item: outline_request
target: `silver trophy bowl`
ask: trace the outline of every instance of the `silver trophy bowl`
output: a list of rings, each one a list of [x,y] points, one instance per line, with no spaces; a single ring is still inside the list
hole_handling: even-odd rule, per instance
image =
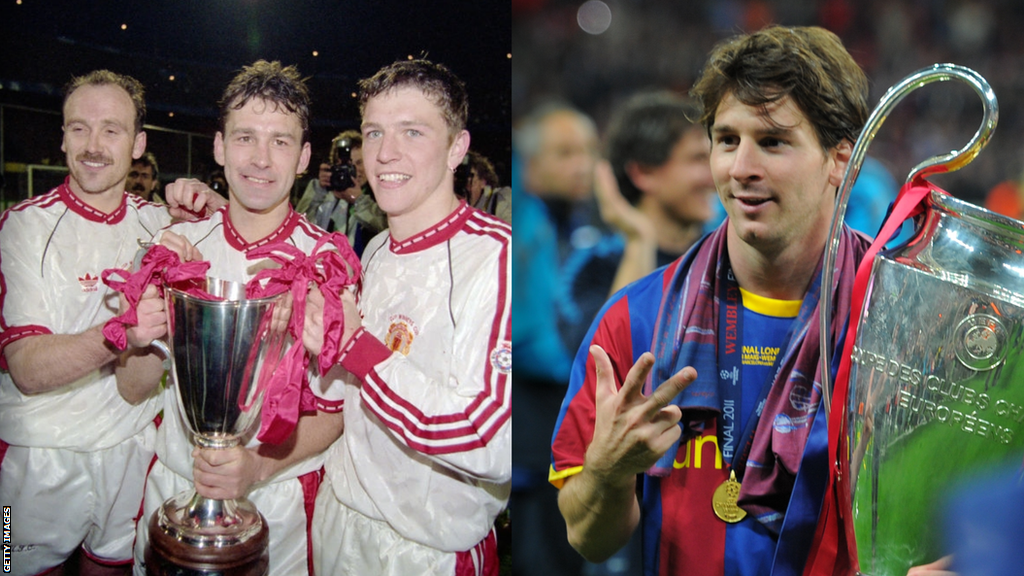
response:
[[[266,384],[280,364],[289,343],[286,327],[288,318],[279,317],[284,309],[277,306],[280,296],[246,300],[244,284],[208,279],[206,291],[225,300],[206,300],[194,297],[176,289],[164,287],[168,318],[168,343],[154,342],[170,361],[170,372],[180,410],[189,429],[194,445],[205,448],[227,448],[244,444],[258,428]],[[219,500],[204,498],[192,488],[165,502],[156,513],[155,524],[164,534],[181,543],[198,548],[235,546],[255,537],[264,527],[260,514],[248,499]]]
[[[851,510],[861,573],[872,575],[906,574],[909,568],[944,557],[941,511],[951,489],[987,468],[993,468],[1024,449],[1024,224],[947,196],[933,192],[928,200],[933,207],[916,241],[875,258],[851,364],[847,430],[850,464]]]
[[[851,357],[848,395],[837,399],[842,413],[829,412],[831,386],[827,370],[821,377],[829,428],[839,426],[845,445],[840,446],[838,481],[850,498],[841,508],[849,542],[855,547],[855,573],[873,576],[904,575],[913,566],[932,562],[946,554],[941,513],[948,495],[980,472],[1024,453],[1024,224],[934,191],[925,200],[930,210],[918,222],[915,237],[901,245],[882,251],[874,257]],[[998,106],[990,85],[973,70],[950,64],[939,64],[916,72],[888,90],[872,113],[856,145],[838,195],[824,267],[823,286],[831,286],[840,229],[850,191],[871,140],[893,107],[909,92],[930,82],[956,80],[969,84],[984,102],[983,124],[965,148],[918,164],[907,180],[957,170],[973,160],[989,140],[998,118]],[[822,305],[822,365],[830,366],[829,317],[830,298]]]

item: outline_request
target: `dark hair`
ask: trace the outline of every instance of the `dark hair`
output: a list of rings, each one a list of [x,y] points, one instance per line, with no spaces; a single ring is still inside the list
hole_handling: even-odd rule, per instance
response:
[[[295,66],[283,67],[279,61],[271,62],[260,60],[249,66],[243,67],[242,71],[234,77],[225,90],[219,104],[220,113],[219,124],[221,132],[225,130],[227,117],[231,110],[241,109],[252,99],[257,98],[273,103],[298,116],[302,130],[302,143],[308,142],[310,135],[310,98],[308,89]]]
[[[493,165],[488,158],[477,152],[471,150],[467,152],[466,161],[470,169],[476,172],[477,176],[484,180],[486,184],[494,188],[498,187],[499,183],[498,177]]]
[[[363,143],[361,133],[356,130],[347,130],[340,133],[332,139],[329,150],[328,163],[332,165],[336,164],[338,160],[337,143],[341,140],[346,138],[350,141],[352,149],[361,149]]]
[[[664,165],[669,159],[674,148],[688,130],[698,126],[699,110],[695,104],[673,93],[665,91],[636,94],[614,112],[607,131],[607,156],[615,174],[621,193],[632,205],[636,205],[642,197],[642,193],[635,185],[626,172],[626,167],[631,161],[646,167],[656,167]]]
[[[382,68],[371,77],[359,81],[360,114],[364,114],[366,104],[369,99],[384,93],[401,87],[410,86],[417,88],[429,99],[441,109],[442,115],[449,130],[450,141],[467,126],[468,114],[468,98],[464,83],[445,66],[422,59],[400,60]]]
[[[139,164],[152,168],[154,181],[156,179],[159,173],[158,164],[154,154],[151,152],[145,152],[142,156],[132,161],[132,165]]]
[[[819,27],[787,27],[773,26],[755,33],[732,38],[716,45],[698,81],[691,92],[703,106],[701,121],[710,133],[718,107],[724,98],[730,94],[745,105],[765,108],[789,95],[809,119],[823,148],[829,150],[844,140],[855,142],[869,115],[867,100],[868,86],[866,76],[843,46],[837,35]]]
[[[143,85],[133,77],[112,72],[108,70],[96,70],[82,76],[73,77],[65,86],[63,90],[64,96],[62,107],[66,104],[72,93],[79,88],[86,85],[95,86],[111,85],[120,87],[126,91],[135,108],[135,124],[134,129],[136,134],[142,131],[145,120],[146,108]]]

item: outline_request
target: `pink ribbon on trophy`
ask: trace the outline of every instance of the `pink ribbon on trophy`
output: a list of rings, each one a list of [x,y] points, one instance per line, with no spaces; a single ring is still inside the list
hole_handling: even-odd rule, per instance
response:
[[[190,295],[209,300],[220,300],[204,291],[206,272],[210,266],[209,262],[199,261],[182,263],[177,253],[161,245],[153,245],[143,257],[139,269],[134,272],[117,268],[104,270],[101,275],[104,284],[125,296],[128,306],[125,312],[107,321],[101,333],[119,350],[125,350],[127,346],[126,327],[136,325],[138,321],[137,308],[140,299],[148,286],[156,285],[162,297],[164,284],[178,289]],[[114,279],[119,276],[122,280]]]
[[[339,294],[341,289],[358,281],[361,269],[359,261],[344,235],[336,233],[319,238],[310,256],[290,244],[280,243],[255,249],[246,254],[249,259],[267,258],[281,266],[260,270],[246,286],[247,298],[261,298],[291,292],[292,311],[287,328],[294,341],[277,370],[272,374],[267,384],[261,415],[261,427],[257,437],[261,442],[275,444],[283,441],[293,432],[302,411],[315,410],[313,395],[304,384],[309,360],[303,344],[303,334],[307,293],[311,284],[315,284],[324,292],[325,300],[324,312],[325,346],[326,350],[328,325],[339,331],[334,340],[339,340],[344,321]],[[337,250],[320,250],[328,242],[332,243]],[[322,353],[320,363],[321,374],[326,373]]]

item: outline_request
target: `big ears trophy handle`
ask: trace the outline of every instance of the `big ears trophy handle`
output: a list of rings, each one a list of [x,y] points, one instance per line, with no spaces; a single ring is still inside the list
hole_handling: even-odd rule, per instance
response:
[[[958,80],[970,85],[981,98],[984,106],[982,124],[971,140],[964,148],[931,158],[915,166],[908,177],[907,182],[930,175],[955,171],[970,163],[987,144],[998,121],[998,104],[994,93],[987,81],[975,71],[959,65],[945,63],[923,68],[906,77],[887,91],[869,117],[862,132],[855,145],[836,198],[836,206],[830,228],[823,268],[822,284],[826,296],[820,303],[820,343],[822,398],[826,416],[831,412],[831,389],[830,320],[832,299],[834,295],[834,268],[839,246],[841,229],[851,190],[859,174],[868,147],[883,123],[898,103],[909,93],[926,84],[951,80]]]

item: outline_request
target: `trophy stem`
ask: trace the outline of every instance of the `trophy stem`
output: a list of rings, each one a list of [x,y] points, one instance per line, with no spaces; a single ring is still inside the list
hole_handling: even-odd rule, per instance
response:
[[[232,546],[246,541],[261,530],[263,522],[254,505],[246,498],[222,500],[204,498],[193,489],[182,493],[164,503],[157,513],[157,522],[160,530],[177,540],[198,547],[217,547]]]

